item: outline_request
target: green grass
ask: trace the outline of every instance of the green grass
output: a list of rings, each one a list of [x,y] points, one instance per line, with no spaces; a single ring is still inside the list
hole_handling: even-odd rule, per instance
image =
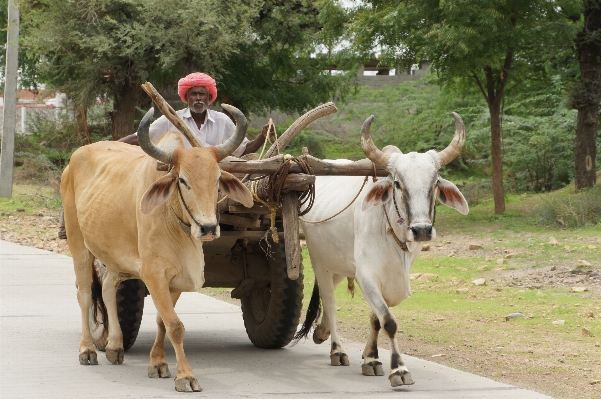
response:
[[[0,198],[0,212],[14,214],[19,209],[24,210],[18,212],[26,215],[35,215],[39,213],[41,209],[45,209],[60,210],[61,204],[60,195],[53,189],[43,185],[31,184],[17,184],[13,186],[13,194],[11,198]]]

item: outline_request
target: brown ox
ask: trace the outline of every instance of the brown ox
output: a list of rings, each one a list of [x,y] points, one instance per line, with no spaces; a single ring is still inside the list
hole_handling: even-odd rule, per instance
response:
[[[237,148],[246,133],[246,118],[236,108],[224,105],[237,121],[236,132],[229,140],[217,147],[184,149],[184,140],[178,132],[169,133],[158,145],[153,144],[147,135],[153,112],[152,108],[141,121],[138,134],[141,147],[118,142],[98,142],[78,149],[73,155],[62,177],[61,189],[69,247],[73,257],[78,299],[82,316],[82,333],[79,358],[81,365],[98,364],[89,325],[89,315],[92,304],[91,287],[93,279],[93,265],[95,257],[108,267],[103,279],[102,295],[108,311],[109,331],[106,355],[111,364],[123,363],[123,339],[117,315],[116,289],[121,281],[137,277],[145,283],[157,309],[158,332],[150,354],[149,377],[170,377],[164,350],[165,333],[175,348],[177,363],[175,386],[176,391],[201,391],[200,386],[185,356],[183,348],[184,327],[173,308],[182,291],[197,291],[204,283],[204,261],[202,242],[219,237],[219,227],[216,212],[218,189],[233,199],[249,207],[253,204],[252,194],[237,178],[219,168],[218,162]],[[156,159],[168,164],[173,168],[166,174],[156,171]],[[191,225],[190,234],[185,233],[180,226],[180,221]]]

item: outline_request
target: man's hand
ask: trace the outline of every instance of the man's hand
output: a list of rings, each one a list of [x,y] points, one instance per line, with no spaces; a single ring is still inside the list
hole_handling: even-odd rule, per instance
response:
[[[261,134],[264,139],[268,137],[269,137],[268,140],[273,143],[275,141],[276,137],[275,125],[271,123],[271,129],[269,129],[270,124],[265,124],[262,129],[262,130]],[[268,129],[269,131],[269,136],[268,133]]]

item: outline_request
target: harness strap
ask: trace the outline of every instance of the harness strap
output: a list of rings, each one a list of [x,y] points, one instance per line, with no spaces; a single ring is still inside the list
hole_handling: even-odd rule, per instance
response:
[[[409,251],[407,246],[406,243],[401,241],[396,235],[393,229],[387,213],[385,205],[382,205],[384,210],[385,215],[389,226],[389,229],[387,229],[387,233],[389,230],[398,246],[402,249],[402,250],[407,252]]]
[[[175,212],[172,207],[170,203],[169,205],[169,210],[170,208],[171,212],[177,221],[183,232],[187,234],[187,235],[191,235],[191,225],[186,224]]]

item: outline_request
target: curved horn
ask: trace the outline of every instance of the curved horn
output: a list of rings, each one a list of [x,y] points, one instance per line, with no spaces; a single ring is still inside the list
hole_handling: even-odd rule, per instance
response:
[[[363,151],[368,158],[375,164],[385,169],[388,165],[389,155],[385,154],[375,146],[371,137],[370,127],[373,120],[375,116],[373,115],[367,118],[363,124],[361,131],[361,146]]]
[[[143,150],[147,154],[155,159],[167,164],[171,164],[172,159],[173,151],[166,151],[157,146],[150,140],[149,133],[149,128],[152,117],[154,113],[154,109],[151,107],[141,121],[137,132],[139,145]]]
[[[438,153],[439,158],[441,167],[451,162],[457,157],[464,147],[466,140],[466,136],[465,127],[464,123],[462,119],[457,113],[453,112],[453,116],[455,120],[455,124],[456,130],[453,138],[450,144],[443,150]]]
[[[233,116],[236,121],[236,130],[234,134],[227,140],[223,143],[215,147],[219,152],[221,154],[221,158],[224,159],[237,149],[242,142],[246,134],[248,125],[247,120],[243,113],[235,107],[227,104],[221,104],[221,106]]]

